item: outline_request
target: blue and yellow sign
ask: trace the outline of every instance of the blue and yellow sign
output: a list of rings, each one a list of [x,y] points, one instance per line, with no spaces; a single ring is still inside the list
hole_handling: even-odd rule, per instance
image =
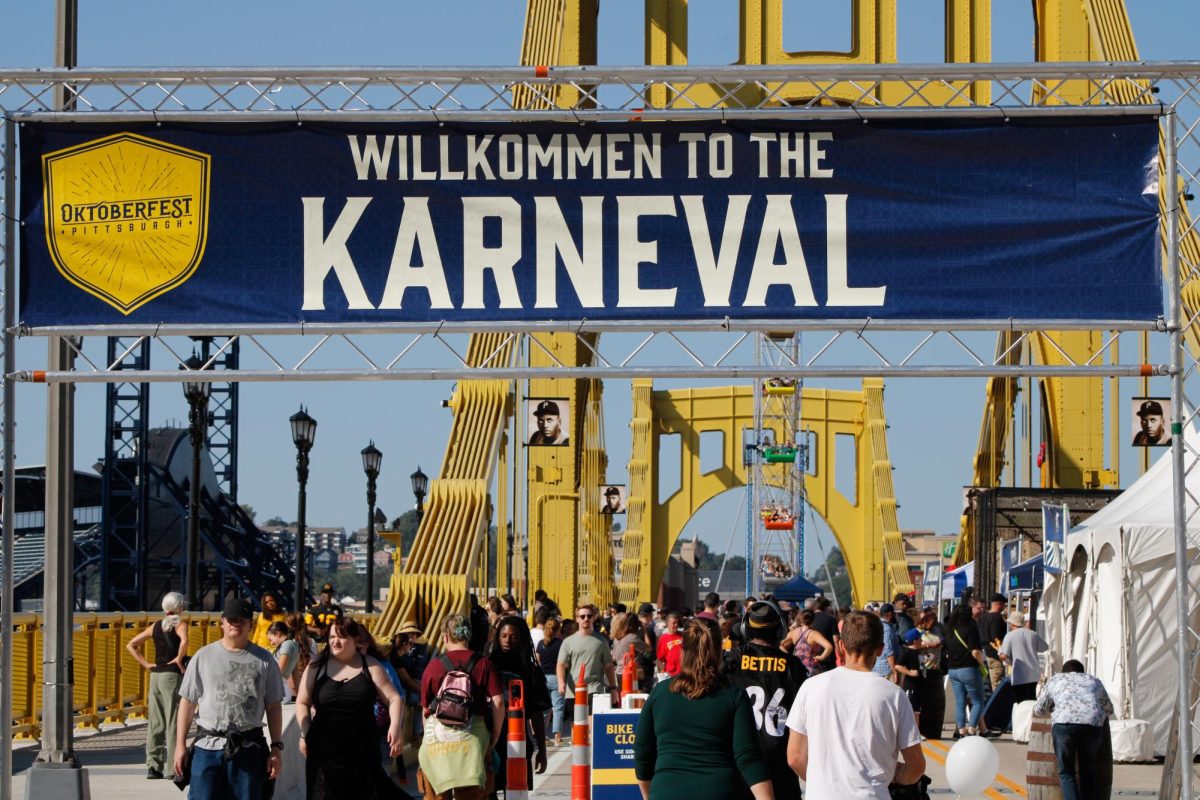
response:
[[[640,800],[641,795],[636,782],[634,767],[634,745],[639,712],[633,711],[594,714],[592,718],[592,800]]]
[[[208,155],[131,133],[122,133],[43,155],[44,228],[49,254],[60,274],[72,284],[126,315],[185,281],[194,273],[204,254],[207,231],[210,160]]]
[[[1107,116],[999,119],[762,120],[573,124],[557,123],[224,123],[98,124],[27,121],[20,126],[20,321],[23,325],[388,323],[727,320],[822,320],[1153,321],[1163,315],[1162,277],[1158,264],[1157,119],[1149,113]]]

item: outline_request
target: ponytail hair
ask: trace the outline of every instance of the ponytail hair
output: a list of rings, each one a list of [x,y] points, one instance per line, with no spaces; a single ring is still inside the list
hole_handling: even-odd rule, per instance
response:
[[[165,616],[161,622],[162,629],[165,631],[170,631],[176,628],[181,620],[180,613],[184,608],[184,598],[179,592],[168,592],[162,599],[161,606]]]
[[[684,627],[682,634],[682,652],[680,672],[670,680],[670,691],[682,694],[692,700],[699,699],[711,693],[722,685],[721,668],[721,651],[719,641],[719,631],[706,620],[694,619]]]
[[[562,623],[557,617],[550,617],[545,622],[543,626],[543,640],[545,644],[549,645],[557,636],[561,628]]]
[[[472,631],[470,623],[466,616],[461,614],[453,614],[446,617],[442,625],[442,634],[453,643],[465,643],[469,641],[471,637]]]

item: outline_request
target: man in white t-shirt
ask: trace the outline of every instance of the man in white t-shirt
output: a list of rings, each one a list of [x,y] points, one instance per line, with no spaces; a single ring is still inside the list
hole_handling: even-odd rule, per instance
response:
[[[889,783],[912,784],[920,780],[925,768],[920,736],[910,704],[903,690],[894,683],[878,680],[871,668],[883,650],[883,630],[881,621],[871,613],[853,612],[845,619],[837,647],[845,662],[844,666],[808,679],[799,689],[786,722],[791,731],[788,744],[788,763],[806,783],[805,797],[811,800],[889,800]]]

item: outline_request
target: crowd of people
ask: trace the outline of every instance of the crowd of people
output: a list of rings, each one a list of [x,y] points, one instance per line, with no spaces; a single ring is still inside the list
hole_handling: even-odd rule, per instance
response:
[[[163,600],[163,616],[128,642],[128,650],[150,673],[147,775],[192,785],[192,798],[257,798],[280,770],[284,707],[293,704],[309,798],[404,798],[412,788],[425,798],[472,800],[496,798],[511,778],[503,763],[514,752],[504,739],[507,711],[520,706],[526,719],[526,788],[547,768],[550,747],[570,746],[576,684],[581,681],[591,708],[597,696],[618,707],[623,688],[647,694],[635,735],[635,774],[644,798],[800,798],[802,779],[810,797],[926,797],[920,719],[923,703],[940,693],[946,676],[955,696],[955,736],[991,735],[982,714],[986,696],[1007,673],[1018,700],[1034,699],[1045,643],[998,594],[987,611],[981,603],[963,603],[943,623],[932,608],[915,608],[907,594],[857,610],[837,609],[823,596],[790,607],[767,597],[724,602],[711,592],[698,610],[612,604],[604,612],[586,603],[566,613],[540,589],[526,611],[511,594],[470,599],[467,613],[447,616],[425,642],[420,627],[406,621],[383,650],[363,622],[345,615],[326,584],[318,604],[303,614],[284,612],[278,596],[265,595],[257,616],[246,599],[230,599],[221,616],[222,637],[187,658],[188,635],[181,596],[172,593]],[[1102,725],[1112,709],[1100,683],[1069,661],[1037,699],[1039,711],[1052,714],[1064,797],[1098,796],[1106,781],[1104,768],[1079,769],[1079,763],[1104,763]],[[418,770],[410,781],[401,758],[403,746],[419,737]],[[155,642],[153,662],[142,653],[146,641]]]

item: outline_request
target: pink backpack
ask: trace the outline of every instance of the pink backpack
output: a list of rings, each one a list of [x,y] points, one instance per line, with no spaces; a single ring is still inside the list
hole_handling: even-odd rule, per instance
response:
[[[446,674],[443,678],[436,695],[431,699],[430,713],[446,726],[459,728],[467,726],[471,717],[470,706],[473,696],[473,684],[470,674],[478,659],[478,654],[473,654],[462,669],[458,668],[446,654],[441,654],[440,660],[446,669]]]

